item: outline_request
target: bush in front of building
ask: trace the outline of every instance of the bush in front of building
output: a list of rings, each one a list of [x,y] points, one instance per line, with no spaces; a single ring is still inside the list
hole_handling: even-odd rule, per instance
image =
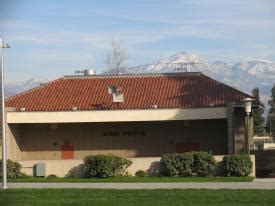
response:
[[[192,153],[173,153],[169,154],[165,154],[162,156],[160,161],[164,169],[163,174],[169,176],[191,176],[193,172],[193,168],[194,158]]]
[[[136,170],[135,176],[140,177],[146,177],[147,176],[147,172],[143,170],[138,170],[137,172]]]
[[[224,174],[227,176],[248,176],[252,171],[253,163],[249,155],[244,154],[242,155],[230,155],[224,156],[222,163],[223,171],[224,169]]]
[[[125,158],[120,157],[109,154],[110,155],[94,155],[86,156],[84,159],[84,173],[86,178],[96,177],[101,178],[105,178],[122,176],[125,174],[126,170],[132,163],[132,161]]]
[[[80,165],[74,167],[70,169],[66,175],[64,176],[67,178],[84,178],[85,176],[85,172],[84,168],[85,168],[84,164],[80,164]]]
[[[193,167],[193,172],[198,176],[208,176],[212,174],[215,168],[216,164],[216,162],[213,155],[211,153],[205,152],[192,152],[193,158],[194,158]]]
[[[209,176],[214,171],[216,164],[214,157],[211,153],[203,152],[188,152],[184,153],[180,153],[164,154],[161,159],[161,164],[163,165],[164,171],[164,175],[171,176],[190,176],[194,175],[199,176]]]
[[[10,160],[7,160],[7,178],[12,179],[17,178],[21,176],[21,172],[20,171],[22,167],[18,162],[14,162]],[[1,166],[0,173],[1,178],[2,176],[2,160],[0,160],[0,168]]]

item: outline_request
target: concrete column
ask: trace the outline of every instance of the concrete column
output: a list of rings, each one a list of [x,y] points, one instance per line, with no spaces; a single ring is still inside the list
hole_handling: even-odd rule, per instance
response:
[[[241,154],[245,152],[245,118],[245,114],[243,110],[243,108],[237,107],[235,107],[234,110],[234,121],[233,125],[234,129],[234,153],[237,154]]]
[[[20,130],[20,125],[16,124],[7,124],[6,127],[7,145],[7,158],[13,160],[21,160],[21,153]]]
[[[254,134],[253,126],[254,128],[253,114],[251,113],[248,118],[248,143],[250,150],[253,148],[254,142],[253,138]]]
[[[8,124],[6,121],[6,134],[7,158],[8,159],[15,160],[13,161],[21,160],[21,151],[20,146],[21,148],[20,137],[20,125],[18,124]],[[12,108],[6,107],[6,113],[10,111],[14,111],[14,108]]]
[[[227,119],[228,135],[228,147],[227,147],[228,149],[227,153],[230,154],[234,154],[234,144],[235,146],[234,139],[234,110],[233,103],[229,103],[227,107]]]

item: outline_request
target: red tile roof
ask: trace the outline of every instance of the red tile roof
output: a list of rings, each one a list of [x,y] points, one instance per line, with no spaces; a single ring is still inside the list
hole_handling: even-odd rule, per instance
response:
[[[103,76],[66,76],[58,79],[26,92],[17,95],[6,100],[6,107],[14,107],[18,110],[23,107],[27,111],[59,111],[72,110],[72,107],[77,107],[78,110],[120,109],[148,109],[155,105],[159,108],[185,108],[208,107],[216,107],[225,106],[230,102],[240,100],[251,96],[210,78],[200,73],[168,73],[166,74],[123,75]],[[124,103],[112,103],[112,94],[108,94],[108,85],[114,85],[121,88],[124,98]]]

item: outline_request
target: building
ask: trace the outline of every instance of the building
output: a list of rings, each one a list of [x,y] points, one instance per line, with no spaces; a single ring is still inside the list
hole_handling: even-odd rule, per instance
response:
[[[215,155],[235,154],[243,153],[245,149],[245,114],[242,100],[251,96],[210,78],[201,73],[189,73],[147,74],[115,75],[109,76],[101,75],[66,76],[45,84],[37,88],[17,95],[6,100],[7,114],[7,143],[8,147],[7,154],[9,159],[16,160],[27,167],[31,167],[38,162],[46,162],[54,169],[59,167],[70,168],[79,164],[86,155],[97,154],[112,154],[129,158],[142,158],[150,163],[165,153],[193,151],[194,150],[210,151]],[[253,144],[250,140],[252,136],[252,115],[248,117],[249,144]]]

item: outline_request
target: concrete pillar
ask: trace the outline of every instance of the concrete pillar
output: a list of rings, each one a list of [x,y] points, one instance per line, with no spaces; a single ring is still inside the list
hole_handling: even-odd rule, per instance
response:
[[[230,154],[234,154],[234,143],[235,145],[234,140],[234,110],[233,103],[229,103],[227,107],[227,119],[228,135],[228,144],[227,142],[228,146],[227,148],[228,152],[226,153]]]
[[[254,132],[254,128],[253,130],[254,124],[253,117],[252,113],[251,113],[248,118],[248,143],[250,150],[253,149],[254,145],[254,138],[253,140]]]
[[[7,124],[6,127],[7,146],[7,158],[13,160],[21,160],[21,153],[20,130],[20,125],[16,124]]]
[[[245,128],[245,114],[243,110],[243,108],[237,107],[235,107],[234,110],[234,147],[234,153],[237,154],[241,154],[245,152]]]
[[[253,118],[252,114],[249,115],[247,125],[248,128],[246,128],[246,116],[245,112],[243,107],[234,107],[233,104],[229,104],[227,108],[228,108],[228,154],[241,154],[246,152],[246,139],[245,141],[246,135],[246,129],[248,130],[248,142],[249,148],[253,148]]]
[[[7,158],[15,161],[20,160],[21,160],[21,153],[20,132],[20,125],[18,124],[7,124],[6,122],[6,134]],[[9,111],[14,111],[14,108],[5,107],[7,113]]]

